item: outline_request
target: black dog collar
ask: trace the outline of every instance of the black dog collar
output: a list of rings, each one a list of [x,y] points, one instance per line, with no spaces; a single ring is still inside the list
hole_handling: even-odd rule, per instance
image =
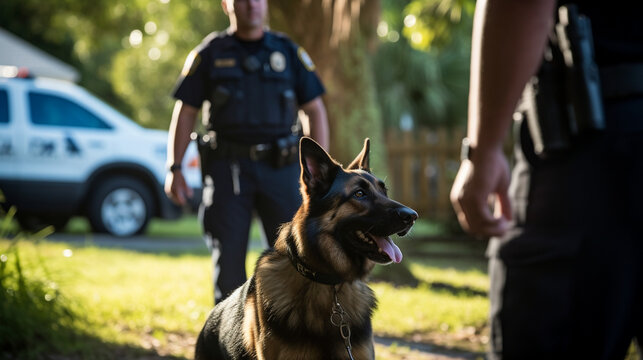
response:
[[[297,254],[295,248],[295,244],[290,236],[287,240],[287,245],[288,255],[293,265],[298,272],[305,277],[315,282],[316,282],[328,285],[336,285],[344,282],[342,279],[336,276],[329,274],[314,271],[302,261]]]

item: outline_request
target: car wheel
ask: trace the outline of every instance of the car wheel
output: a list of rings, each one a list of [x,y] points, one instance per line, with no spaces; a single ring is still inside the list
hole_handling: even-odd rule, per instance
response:
[[[16,219],[18,223],[23,230],[31,232],[35,232],[39,231],[48,226],[53,226],[56,231],[60,231],[64,229],[70,218],[69,216],[42,216],[30,214],[22,215],[24,214],[16,214]]]
[[[99,184],[95,190],[89,204],[89,221],[94,231],[121,237],[136,235],[144,232],[153,212],[153,199],[150,191],[141,181],[128,177],[112,177]]]

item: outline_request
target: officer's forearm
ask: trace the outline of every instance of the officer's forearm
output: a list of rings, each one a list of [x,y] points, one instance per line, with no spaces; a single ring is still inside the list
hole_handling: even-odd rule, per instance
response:
[[[182,101],[177,101],[175,105],[169,130],[168,143],[168,149],[167,153],[168,159],[168,164],[176,164],[181,163],[188,145],[191,140],[190,135],[194,128],[199,109],[181,102]]]
[[[552,25],[555,0],[480,0],[477,4],[474,22],[472,45],[470,90],[469,97],[469,121],[468,134],[473,146],[483,151],[500,149],[509,129],[513,113],[527,80],[536,72],[541,60],[548,33]]]
[[[326,110],[321,97],[318,97],[302,105],[301,109],[305,112],[309,119],[310,136],[318,142],[324,149],[328,150],[329,146],[329,129]]]

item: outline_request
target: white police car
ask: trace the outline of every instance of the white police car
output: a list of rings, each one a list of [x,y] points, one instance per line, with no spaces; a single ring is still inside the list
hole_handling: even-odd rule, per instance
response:
[[[0,199],[6,211],[11,205],[17,208],[16,219],[23,228],[31,230],[50,224],[61,229],[73,215],[86,216],[95,232],[105,232],[118,236],[128,236],[143,233],[151,217],[176,218],[181,215],[181,209],[170,202],[164,193],[162,185],[167,174],[166,157],[167,132],[143,128],[72,82],[42,78],[21,78],[18,69],[11,67],[0,67],[0,188],[5,199]],[[191,144],[184,158],[183,170],[189,185],[195,190],[195,202],[200,198],[201,178],[196,147]]]

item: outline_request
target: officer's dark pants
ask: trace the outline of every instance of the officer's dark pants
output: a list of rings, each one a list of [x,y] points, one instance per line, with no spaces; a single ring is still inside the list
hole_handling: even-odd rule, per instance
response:
[[[608,130],[599,135],[589,136],[577,141],[571,151],[545,160],[535,157],[524,125],[516,149],[517,162],[515,166],[510,190],[516,225],[506,237],[491,240],[489,247],[491,286],[491,359],[623,359],[633,338],[643,339],[643,131],[643,100],[607,106]]]
[[[279,169],[274,169],[268,162],[243,159],[232,161],[221,159],[215,159],[210,162],[204,181],[203,199],[199,215],[204,228],[204,235],[206,243],[212,252],[215,303],[219,303],[246,280],[246,256],[251,222],[254,210],[260,219],[270,247],[274,246],[279,226],[283,223],[290,221],[301,203],[298,180],[300,173],[299,163],[295,162]],[[235,193],[234,168],[237,164],[239,169],[237,193]]]

